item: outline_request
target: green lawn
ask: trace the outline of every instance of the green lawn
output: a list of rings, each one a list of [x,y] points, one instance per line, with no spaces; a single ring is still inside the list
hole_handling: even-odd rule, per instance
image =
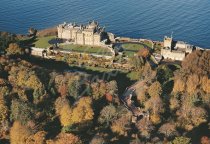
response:
[[[35,43],[34,41],[35,47],[40,48],[46,48],[50,46],[51,45],[47,42],[50,40],[56,37],[54,36],[49,36],[45,37],[37,37],[37,41]]]
[[[132,57],[138,52],[125,51],[124,50],[124,55],[128,57]]]
[[[75,52],[88,53],[103,55],[112,55],[111,51],[107,48],[96,46],[87,46],[79,45],[70,44],[66,45],[62,45],[59,47],[66,50],[70,50]]]
[[[122,44],[122,48],[129,51],[130,49],[130,51],[134,51],[138,52],[138,50],[141,50],[139,49],[144,48],[144,46],[140,44],[132,43],[125,43],[127,44]]]
[[[141,44],[131,43],[124,43],[126,44],[122,44],[122,49],[123,47],[125,56],[131,57],[135,56],[133,55],[135,54],[141,49],[145,47]]]

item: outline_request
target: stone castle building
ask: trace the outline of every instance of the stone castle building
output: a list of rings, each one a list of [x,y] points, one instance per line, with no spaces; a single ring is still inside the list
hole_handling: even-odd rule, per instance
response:
[[[61,24],[57,27],[58,33],[58,38],[64,39],[72,41],[76,44],[85,45],[96,45],[100,46],[103,43],[110,37],[110,38],[112,42],[113,36],[111,33],[107,33],[105,32],[105,28],[100,27],[98,22],[93,21],[91,22],[90,22],[86,25],[78,25],[74,23],[75,24],[69,23],[71,24],[63,23],[65,24]]]
[[[169,59],[182,61],[185,58],[187,54],[191,53],[193,50],[194,46],[191,45],[185,42],[181,41],[174,41],[172,37],[164,37],[164,46],[161,50],[161,54],[165,59]]]

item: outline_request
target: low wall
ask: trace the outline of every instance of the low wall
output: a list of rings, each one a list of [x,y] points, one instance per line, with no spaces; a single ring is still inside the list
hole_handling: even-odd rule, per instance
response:
[[[38,56],[39,56],[43,57],[43,51],[46,49],[41,48],[31,47],[31,55]]]
[[[99,58],[112,59],[113,57],[114,56],[109,56],[94,54],[90,54],[84,53],[74,52],[62,50],[57,50],[61,53],[67,54],[78,55],[83,55],[88,56],[86,55],[91,56],[93,56]]]
[[[111,56],[102,55],[94,54],[81,53],[77,52],[73,52],[65,50],[61,50],[57,49],[59,50],[54,50],[55,53],[60,53],[58,52],[66,54],[79,55],[84,55],[93,56],[98,58],[113,59],[114,55],[114,54]],[[47,49],[41,48],[31,47],[31,55],[43,57],[44,55],[43,56],[43,51]]]

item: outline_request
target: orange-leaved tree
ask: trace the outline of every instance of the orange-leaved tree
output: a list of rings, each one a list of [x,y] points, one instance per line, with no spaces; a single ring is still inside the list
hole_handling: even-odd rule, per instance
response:
[[[77,103],[75,108],[73,109],[72,114],[72,122],[75,123],[81,123],[87,121],[89,121],[93,119],[94,113],[92,107],[92,101],[91,97],[83,97],[79,99]]]
[[[20,122],[16,121],[13,123],[13,125],[10,131],[10,140],[11,144],[26,144],[26,142],[28,138],[32,133],[31,132],[27,127],[22,125]]]
[[[47,144],[82,144],[82,142],[79,137],[73,134],[69,133],[65,133],[61,132],[55,139],[51,140],[47,140]]]

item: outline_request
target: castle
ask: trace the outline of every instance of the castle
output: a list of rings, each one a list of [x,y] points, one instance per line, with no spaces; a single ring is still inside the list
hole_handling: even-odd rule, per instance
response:
[[[86,45],[95,45],[99,46],[103,43],[109,38],[112,41],[114,38],[112,34],[111,33],[107,33],[105,32],[105,28],[100,27],[98,22],[93,21],[91,22],[90,22],[86,25],[78,25],[74,23],[66,24],[68,23],[61,24],[57,27],[58,33],[58,38],[69,40],[75,43],[75,44]]]
[[[161,54],[165,59],[169,59],[182,61],[185,58],[187,54],[191,53],[193,50],[194,46],[191,45],[185,42],[181,41],[174,41],[172,37],[164,37],[164,46],[161,50]]]

